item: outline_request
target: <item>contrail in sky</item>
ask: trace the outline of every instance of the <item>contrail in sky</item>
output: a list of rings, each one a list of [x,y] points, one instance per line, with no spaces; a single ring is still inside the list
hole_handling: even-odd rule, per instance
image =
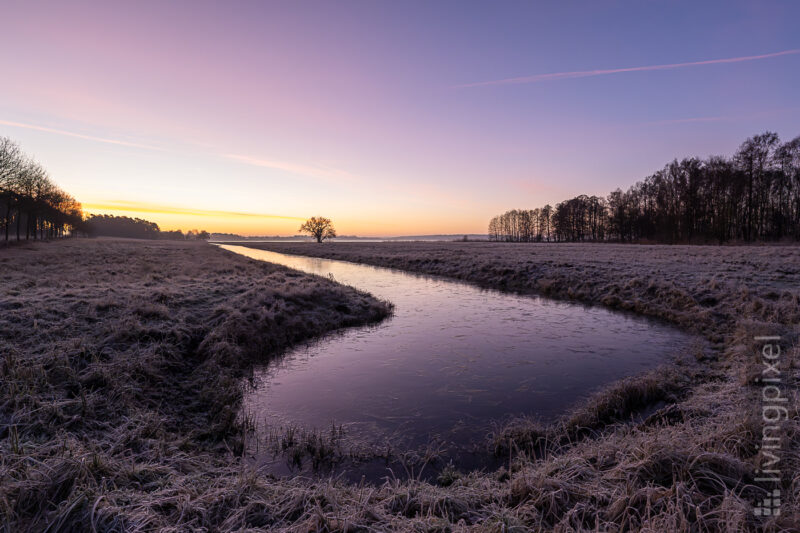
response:
[[[283,161],[263,159],[234,154],[221,154],[222,157],[251,165],[265,167],[285,171],[318,179],[340,182],[347,182],[357,180],[355,176],[345,171],[322,165],[312,165]],[[0,125],[26,129],[67,136],[96,142],[159,151],[167,151],[161,147],[109,138],[93,136],[70,131],[31,124],[11,121],[0,119]]]
[[[357,180],[357,177],[347,172],[342,170],[320,165],[310,165],[291,162],[257,158],[243,155],[233,154],[223,154],[222,157],[251,165],[275,169],[318,179],[336,182],[347,182]]]
[[[509,78],[458,85],[455,87],[462,88],[500,85],[533,83],[558,80],[599,76],[622,73],[647,71],[668,70],[707,65],[745,62],[789,55],[800,54],[800,49],[791,49],[773,53],[758,55],[679,63],[630,67],[624,68],[561,72]]]
[[[35,125],[4,120],[0,120],[0,125],[15,127],[51,133],[104,143],[152,150],[163,151],[163,149],[156,146],[142,144],[94,136],[86,135],[74,132]]]

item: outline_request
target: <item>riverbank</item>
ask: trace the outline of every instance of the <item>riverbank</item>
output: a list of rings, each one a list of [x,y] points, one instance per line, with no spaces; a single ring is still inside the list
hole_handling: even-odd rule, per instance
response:
[[[709,339],[715,351],[691,354],[699,364],[675,365],[612,385],[554,425],[544,427],[533,421],[516,421],[494,434],[495,452],[509,455],[510,473],[499,474],[507,498],[502,514],[509,525],[573,528],[676,530],[693,528],[715,530],[791,529],[798,520],[798,477],[800,438],[797,407],[798,366],[797,325],[800,320],[800,248],[781,246],[718,247],[690,246],[634,246],[601,244],[517,245],[502,243],[340,243],[321,245],[302,243],[248,243],[253,248],[355,262],[453,278],[488,287],[580,301],[663,319]],[[764,378],[778,379],[780,393],[787,398],[785,417],[771,425],[763,413],[775,414],[764,401]],[[762,503],[769,489],[781,491],[780,516],[764,516]],[[763,361],[762,351],[781,349],[778,377]],[[777,483],[763,481],[763,469],[779,471]],[[659,410],[641,419],[642,408],[661,405]],[[778,443],[775,453],[764,447]],[[777,440],[764,442],[764,435]]]
[[[318,246],[313,243],[249,243],[242,246],[285,253],[335,259],[452,278],[495,289],[538,294],[625,310],[665,319],[690,331],[702,334],[716,342],[722,342],[742,318],[786,325],[800,321],[800,307],[796,306],[800,284],[800,246],[746,246],[740,247],[592,244],[528,244],[473,242],[405,242],[400,243],[328,243]]]
[[[168,527],[221,527],[225,514],[242,510],[209,498],[208,505],[220,505],[227,510],[185,509],[204,491],[235,491],[242,471],[239,463],[245,431],[238,417],[242,394],[241,382],[254,362],[262,363],[292,345],[335,329],[378,321],[391,313],[390,305],[346,286],[274,265],[250,260],[204,243],[73,239],[54,242],[25,244],[1,252],[0,319],[0,531],[96,530],[101,531]]]

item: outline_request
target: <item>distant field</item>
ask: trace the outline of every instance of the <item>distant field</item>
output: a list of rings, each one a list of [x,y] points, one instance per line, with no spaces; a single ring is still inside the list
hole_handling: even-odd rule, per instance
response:
[[[721,340],[720,334],[728,331],[743,319],[764,321],[787,325],[800,321],[800,246],[690,246],[587,244],[527,244],[475,242],[415,242],[385,243],[236,243],[246,246],[286,253],[344,260],[428,274],[440,275],[499,289],[538,293],[636,311],[643,314],[665,318],[674,323]]]

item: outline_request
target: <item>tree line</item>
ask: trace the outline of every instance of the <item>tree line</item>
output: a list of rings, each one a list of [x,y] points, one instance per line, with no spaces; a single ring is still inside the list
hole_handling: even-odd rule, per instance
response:
[[[157,223],[142,219],[124,216],[106,215],[99,215],[91,214],[75,228],[81,233],[91,237],[101,237],[99,236],[146,239],[181,240],[210,240],[210,235],[207,231],[194,229],[184,233],[180,230],[161,230]]]
[[[700,243],[707,242],[800,240],[800,136],[783,144],[776,133],[767,132],[747,139],[732,157],[713,156],[707,159],[689,158],[673,161],[624,192],[618,188],[605,197],[581,195],[552,206],[548,205],[532,210],[512,210],[491,219],[488,230],[490,240],[521,242],[562,242],[591,241],[682,243]]]
[[[142,219],[124,216],[104,215],[91,215],[85,221],[81,229],[91,237],[102,236],[147,239],[192,240],[208,240],[211,236],[207,231],[191,230],[184,233],[180,230],[162,231],[156,223]]]
[[[0,137],[0,221],[2,221],[2,239],[48,239],[64,236],[80,225],[83,219],[80,203],[53,183],[47,172],[40,164],[24,154],[18,144],[5,137]]]
[[[105,236],[148,239],[155,239],[159,237],[161,232],[157,224],[146,220],[124,216],[102,215],[90,215],[84,223],[83,228],[88,235],[93,237],[100,236]]]

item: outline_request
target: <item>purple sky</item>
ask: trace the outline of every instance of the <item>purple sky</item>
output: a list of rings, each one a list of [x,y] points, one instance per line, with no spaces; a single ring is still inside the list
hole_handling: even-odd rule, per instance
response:
[[[293,234],[301,218],[318,214],[334,218],[340,233],[371,235],[483,232],[490,216],[513,207],[532,208],[583,193],[604,195],[617,186],[625,188],[675,157],[732,153],[747,136],[769,129],[788,139],[800,134],[800,3],[794,2],[338,2],[28,2],[4,1],[0,46],[5,50],[0,88],[0,135],[12,137],[49,169],[55,181],[87,205],[87,210],[144,216],[166,227],[194,227],[251,234]]]

